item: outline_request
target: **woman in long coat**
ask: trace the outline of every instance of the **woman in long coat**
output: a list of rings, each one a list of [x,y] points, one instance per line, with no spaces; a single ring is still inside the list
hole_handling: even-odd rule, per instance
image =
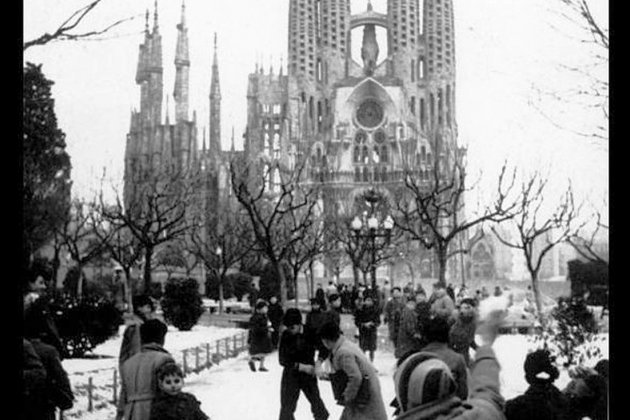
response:
[[[339,327],[332,323],[328,323],[322,327],[320,334],[324,345],[331,351],[330,357],[332,368],[335,372],[342,371],[346,374],[348,380],[342,395],[342,400],[337,402],[345,407],[339,420],[388,420],[381,392],[379,380],[375,369],[357,345],[348,340],[340,334]],[[365,404],[358,403],[357,398],[363,379],[367,377],[369,392],[369,401]]]
[[[374,353],[377,347],[377,329],[380,324],[380,315],[377,308],[374,304],[372,298],[368,296],[364,300],[362,307],[355,312],[355,324],[359,330],[359,346],[362,351],[369,351],[370,361],[374,361]]]
[[[248,362],[249,366],[252,371],[257,371],[254,362],[256,359],[261,363],[258,370],[265,372],[269,370],[264,365],[265,355],[271,353],[273,349],[270,334],[271,325],[267,316],[268,307],[266,301],[259,301],[255,307],[255,312],[250,319],[249,324],[249,334],[248,338],[250,358]]]

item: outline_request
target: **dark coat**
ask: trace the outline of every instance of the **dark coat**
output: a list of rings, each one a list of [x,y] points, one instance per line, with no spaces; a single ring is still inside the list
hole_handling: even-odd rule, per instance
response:
[[[349,379],[343,393],[344,397],[344,409],[339,420],[386,420],[387,416],[381,392],[379,379],[376,371],[360,349],[353,343],[341,336],[331,351],[331,364],[334,371],[343,370]],[[370,399],[368,405],[356,405],[354,401],[357,395],[364,377],[368,377],[370,393]]]
[[[480,347],[475,356],[476,360],[473,365],[472,376],[473,388],[469,398],[465,401],[456,396],[415,407],[399,415],[395,420],[435,420],[439,419],[460,420],[505,420],[503,409],[504,400],[500,393],[499,374],[500,368],[493,351],[491,347]]]
[[[47,299],[45,296],[38,297],[25,308],[24,317],[25,317],[24,322],[27,323],[32,322],[31,319],[38,319],[34,322],[41,322],[44,324],[42,330],[40,338],[46,343],[54,347],[57,351],[61,360],[67,357],[67,350],[62,342],[61,338],[51,313],[51,309]]]
[[[388,325],[389,335],[390,340],[395,344],[399,333],[400,317],[403,309],[405,305],[401,299],[396,299],[392,298],[385,304],[384,311],[384,323]]]
[[[42,362],[33,347],[30,341],[23,339],[23,365],[22,372],[23,376],[22,403],[22,415],[24,419],[40,420],[47,419],[48,402],[46,397],[47,377],[46,371]]]
[[[431,317],[431,305],[427,300],[422,302],[417,302],[416,306],[416,310],[418,322],[418,327],[421,334],[424,334],[425,329]],[[424,343],[425,345],[429,343]]]
[[[314,365],[314,359],[315,349],[313,345],[302,332],[295,334],[290,333],[289,331],[285,330],[281,335],[279,347],[279,361],[280,365],[286,368],[297,369],[297,363]]]
[[[63,368],[58,352],[53,346],[45,343],[38,339],[31,339],[30,341],[35,351],[42,363],[46,371],[46,418],[53,420],[55,417],[55,411],[57,407],[64,410],[72,409],[74,396],[71,387],[67,374]]]
[[[331,306],[326,312],[327,316],[327,318],[326,322],[331,322],[335,323],[339,328],[340,326],[340,312],[335,309],[335,308]]]
[[[175,396],[160,392],[151,406],[150,420],[207,420],[210,418],[200,409],[200,402],[191,393],[181,392]]]
[[[441,360],[445,362],[453,374],[454,379],[457,386],[456,395],[464,401],[468,396],[467,367],[464,359],[462,355],[450,349],[446,343],[432,342],[420,349],[425,352],[430,352],[436,354]]]
[[[325,347],[321,341],[319,333],[320,329],[326,322],[328,318],[327,312],[323,312],[320,308],[320,310],[312,310],[307,314],[303,330],[304,331],[304,335],[307,340],[318,352],[318,357],[321,361],[328,357],[329,351]]]
[[[376,350],[377,344],[377,329],[380,324],[380,315],[377,307],[374,305],[370,307],[364,306],[356,311],[354,321],[359,330],[359,345],[362,350],[368,350],[372,351]]]
[[[158,388],[157,371],[163,364],[171,362],[175,363],[174,359],[161,345],[154,343],[143,344],[140,352],[135,354],[124,363],[121,368],[121,381],[122,383],[116,420],[149,420],[151,412],[151,408],[152,402],[158,394]]]
[[[319,302],[322,309],[325,309],[326,307],[326,295],[323,289],[321,287],[316,290],[315,297]]]
[[[274,304],[269,304],[268,309],[268,317],[274,329],[278,330],[282,322],[284,311],[282,307],[278,302]]]
[[[419,351],[422,344],[419,337],[420,333],[417,312],[413,309],[405,307],[402,312],[400,321],[400,325],[396,342],[395,353],[395,358],[400,358],[410,353]]]
[[[524,394],[506,402],[505,409],[506,420],[527,420],[531,419],[540,420],[569,420],[569,399],[563,394],[552,384],[533,384],[526,390]]]
[[[469,349],[472,348],[476,350],[477,346],[475,342],[475,334],[477,322],[475,316],[468,319],[458,316],[454,324],[451,326],[449,334],[449,344],[452,349],[462,355],[468,366],[470,363]]]
[[[135,313],[132,318],[127,321],[127,326],[124,331],[119,356],[119,366],[123,366],[121,365],[132,356],[140,351],[141,346],[140,335],[140,326],[145,321],[137,315]]]
[[[250,319],[249,324],[249,334],[248,338],[249,350],[250,355],[267,354],[272,352],[273,350],[269,329],[269,321],[267,315],[259,313],[255,313]]]

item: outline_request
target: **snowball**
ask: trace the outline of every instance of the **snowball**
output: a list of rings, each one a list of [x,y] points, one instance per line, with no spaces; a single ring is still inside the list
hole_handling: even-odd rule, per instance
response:
[[[481,301],[479,307],[479,319],[484,321],[488,317],[491,312],[496,311],[506,311],[509,306],[509,301],[508,296],[502,295],[500,296],[491,296]]]

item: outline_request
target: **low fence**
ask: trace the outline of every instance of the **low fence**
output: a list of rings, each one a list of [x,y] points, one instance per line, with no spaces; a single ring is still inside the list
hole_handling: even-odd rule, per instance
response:
[[[75,397],[75,405],[71,412],[78,409],[79,413],[97,411],[118,404],[121,382],[118,367],[114,367],[74,373],[69,375],[70,377],[87,376],[87,382],[73,383],[73,390]],[[185,375],[191,373],[199,373],[224,360],[235,357],[247,348],[247,330],[235,335],[216,340],[211,343],[203,343],[197,346],[182,350],[173,355],[174,359],[182,369]],[[75,416],[66,415],[63,411],[59,411],[59,420]],[[87,400],[82,407],[77,407],[78,400]]]

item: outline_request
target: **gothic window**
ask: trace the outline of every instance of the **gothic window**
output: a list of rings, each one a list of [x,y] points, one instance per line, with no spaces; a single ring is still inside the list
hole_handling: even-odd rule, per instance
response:
[[[387,168],[383,166],[382,168],[381,166],[381,180],[382,182],[386,182],[388,180],[387,173]]]
[[[376,168],[375,166],[374,171],[373,178],[375,182],[380,182],[380,174],[377,166]]]
[[[363,182],[369,182],[370,175],[369,177],[369,171],[368,167],[363,167]]]
[[[322,107],[322,103],[323,102],[319,101],[317,103],[317,128],[318,132],[321,132],[322,130],[323,112]]]
[[[322,81],[322,73],[323,75],[322,67],[322,63],[320,58],[318,58],[317,61],[317,71],[316,73],[317,77],[317,81]]]
[[[425,100],[426,99],[422,98],[420,100],[420,121],[421,127],[424,131],[426,120],[426,107]]]
[[[381,144],[385,142],[386,138],[385,132],[384,131],[379,129],[374,134],[374,140],[377,144]]]
[[[420,79],[424,79],[425,75],[425,68],[424,57],[420,57],[418,61],[418,78]]]
[[[412,96],[410,102],[411,113],[414,115],[416,114],[416,100],[415,96]]]
[[[421,158],[424,163],[426,160],[427,155],[426,152],[426,148],[425,146],[421,146]]]
[[[450,127],[451,123],[451,86],[447,84],[446,93],[446,117],[447,123]]]
[[[361,180],[361,169],[359,167],[355,167],[354,181],[356,182],[360,182]]]
[[[420,154],[416,153],[416,166],[419,166],[421,162],[421,158]]]
[[[415,80],[415,60],[412,59],[411,62],[411,81],[414,82]]]
[[[384,116],[384,112],[382,107],[376,100],[368,99],[359,105],[356,113],[357,121],[362,125],[369,128],[373,128],[379,125],[382,121]]]
[[[429,106],[430,116],[430,126],[434,126],[435,124],[435,98],[433,93],[431,93],[430,96],[430,102]]]
[[[381,148],[380,158],[382,163],[388,163],[389,159],[388,153],[388,149],[387,145],[382,145]]]
[[[353,157],[353,161],[356,163],[360,163],[361,161],[360,151],[360,147],[359,146],[355,146],[354,148]]]
[[[444,106],[443,89],[439,89],[438,94],[438,122],[440,125],[443,124],[444,120]]]
[[[373,148],[372,155],[372,162],[376,163],[380,163],[381,159],[380,154],[380,150],[378,146],[374,146]]]
[[[363,144],[366,140],[367,136],[365,132],[361,130],[360,130],[356,133],[355,138],[355,143],[359,144]]]

